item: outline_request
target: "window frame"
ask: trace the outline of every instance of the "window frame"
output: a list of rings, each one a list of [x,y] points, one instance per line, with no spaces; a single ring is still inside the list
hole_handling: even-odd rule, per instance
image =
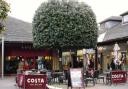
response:
[[[122,17],[122,24],[125,24],[123,25],[128,24],[128,14],[127,14],[123,16]],[[126,22],[125,19],[126,18],[127,18]],[[125,17],[125,16],[126,16],[127,17]]]

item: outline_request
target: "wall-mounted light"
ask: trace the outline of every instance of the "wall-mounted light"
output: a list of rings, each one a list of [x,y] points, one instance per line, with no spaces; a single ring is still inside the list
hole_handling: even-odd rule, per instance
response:
[[[59,61],[62,61],[62,58],[59,58]]]
[[[128,44],[128,41],[126,41],[126,44]]]
[[[105,50],[106,50],[106,47],[101,47],[103,46],[99,47],[98,48],[98,52],[101,53]]]
[[[86,54],[86,49],[83,49],[83,54]]]
[[[12,57],[8,56],[8,60],[12,59],[10,58]]]

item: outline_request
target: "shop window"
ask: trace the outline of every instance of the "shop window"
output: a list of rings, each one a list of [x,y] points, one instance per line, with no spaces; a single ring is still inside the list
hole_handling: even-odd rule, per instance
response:
[[[52,70],[52,57],[50,56],[45,56],[44,59],[44,68],[46,68],[48,70]]]
[[[18,61],[16,56],[9,56],[5,58],[4,65],[5,63],[4,68],[4,73],[7,74],[13,74],[17,73],[17,71],[19,60]]]

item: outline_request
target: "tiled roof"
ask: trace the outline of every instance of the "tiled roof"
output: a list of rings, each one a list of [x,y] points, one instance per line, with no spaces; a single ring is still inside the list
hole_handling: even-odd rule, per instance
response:
[[[21,20],[19,20],[15,18],[9,16],[5,22],[5,25],[7,29],[5,32],[5,36],[3,37],[5,37],[5,41],[9,41],[14,42],[12,41],[17,42],[17,41],[20,42],[32,42],[33,38],[32,37],[32,24],[27,22],[25,22]]]
[[[121,24],[117,25],[114,27],[110,29],[107,29],[107,31],[103,41],[106,41],[116,39],[127,37],[128,37],[128,24],[124,24],[120,23]]]

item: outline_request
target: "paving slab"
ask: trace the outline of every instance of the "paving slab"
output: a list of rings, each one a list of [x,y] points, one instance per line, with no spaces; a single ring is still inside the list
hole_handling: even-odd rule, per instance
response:
[[[87,89],[128,89],[128,82],[124,84],[116,84],[108,85],[101,83],[99,83],[94,86],[90,83],[87,87],[84,88]],[[16,85],[15,81],[15,77],[6,77],[3,79],[0,78],[0,89],[18,89],[18,87]],[[65,84],[52,84],[49,86],[59,87],[57,88],[67,89],[67,85]],[[71,89],[70,87],[69,89]],[[75,89],[74,87],[73,89]]]

